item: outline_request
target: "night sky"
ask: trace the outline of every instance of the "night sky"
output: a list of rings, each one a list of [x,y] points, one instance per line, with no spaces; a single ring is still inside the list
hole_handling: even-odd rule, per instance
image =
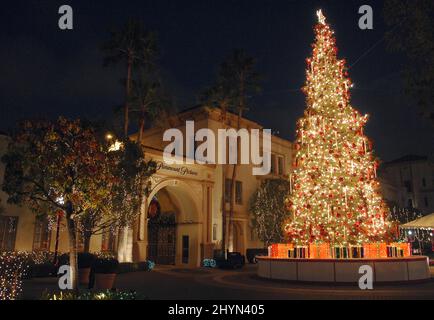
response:
[[[140,18],[147,28],[157,32],[161,52],[160,62],[164,83],[174,98],[178,110],[196,105],[199,91],[213,83],[218,65],[234,48],[243,48],[257,59],[257,66],[264,79],[262,93],[250,98],[250,110],[246,116],[278,132],[282,137],[293,139],[296,121],[305,108],[304,97],[300,90],[305,78],[305,60],[310,54],[317,9],[322,8],[335,31],[340,58],[346,58],[350,76],[355,84],[352,94],[352,105],[362,112],[371,114],[366,133],[373,139],[376,153],[383,160],[390,160],[409,153],[425,155],[434,154],[434,126],[419,116],[417,106],[402,93],[400,73],[404,59],[398,55],[389,53],[384,42],[383,2],[379,1],[330,0],[326,1],[235,0],[119,1],[55,1],[51,0],[19,1],[2,2],[0,15],[0,130],[7,131],[14,127],[17,120],[38,117],[55,118],[60,115],[98,119],[109,119],[113,115],[113,107],[122,103],[123,91],[119,81],[124,76],[123,67],[105,69],[102,65],[103,55],[99,48],[108,38],[108,30],[122,24],[129,18]],[[74,10],[74,31],[63,31],[58,28],[58,7],[63,4],[70,4]],[[374,30],[360,30],[358,26],[358,7],[369,3],[374,9]]]

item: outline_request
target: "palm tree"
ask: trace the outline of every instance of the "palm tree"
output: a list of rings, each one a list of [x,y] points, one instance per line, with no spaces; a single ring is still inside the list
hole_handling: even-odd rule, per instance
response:
[[[216,84],[205,92],[202,98],[208,105],[222,108],[222,123],[227,126],[227,119],[226,115],[228,111],[237,114],[237,130],[241,129],[241,120],[244,114],[248,109],[247,100],[250,94],[260,91],[259,82],[260,78],[258,73],[255,70],[256,61],[242,49],[235,49],[225,60],[220,66]],[[235,201],[235,189],[237,174],[237,163],[232,165],[229,205],[229,216],[228,233],[231,241],[232,237],[233,221]],[[226,252],[226,233],[227,221],[225,203],[224,199],[222,204],[223,218],[222,251]],[[223,171],[223,185],[225,188],[225,183],[227,167]],[[237,141],[237,152],[240,153],[240,146]]]
[[[384,2],[384,14],[386,25],[388,28],[386,35],[387,47],[392,53],[401,53],[405,58],[401,71],[403,76],[405,93],[414,99],[418,106],[421,115],[426,117],[434,125],[434,29],[434,2],[431,0],[388,0]]]
[[[137,142],[142,143],[143,141],[143,135],[146,124],[162,124],[163,119],[167,119],[166,115],[171,111],[172,104],[168,96],[164,91],[161,81],[157,75],[146,67],[140,69],[139,77],[132,81],[132,89],[130,103],[130,110],[133,118],[136,118],[138,122],[138,137]]]
[[[103,49],[107,54],[104,61],[104,65],[118,64],[120,62],[124,62],[126,65],[125,93],[124,114],[123,134],[128,140],[129,118],[131,110],[129,104],[132,99],[131,92],[133,81],[133,68],[139,67],[147,70],[151,70],[155,63],[157,52],[156,39],[154,33],[145,30],[141,22],[134,20],[129,20],[122,28],[111,32],[110,40],[104,44]],[[127,226],[120,230],[118,249],[118,256],[121,257],[120,253],[123,247],[126,251],[127,244],[126,240],[130,231]]]
[[[122,61],[126,64],[125,99],[124,110],[124,123],[123,127],[125,137],[128,137],[129,117],[129,102],[130,98],[133,73],[133,68],[139,65],[153,65],[157,51],[155,37],[153,33],[145,30],[141,22],[134,20],[129,20],[122,28],[111,32],[110,40],[103,45],[103,49],[107,54],[104,60],[104,65],[106,66],[114,64],[117,64]]]

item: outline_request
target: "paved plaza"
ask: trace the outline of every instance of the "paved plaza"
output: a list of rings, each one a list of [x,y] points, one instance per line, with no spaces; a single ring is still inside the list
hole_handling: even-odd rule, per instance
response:
[[[434,268],[431,267],[432,280],[423,283],[402,285],[390,285],[374,286],[374,290],[363,291],[359,289],[357,285],[351,286],[341,286],[317,285],[264,280],[256,277],[256,265],[246,265],[242,270],[198,269],[187,269],[165,266],[157,266],[152,272],[137,272],[117,275],[116,289],[134,290],[151,300],[167,299],[174,300],[205,299],[209,300],[220,299],[253,299],[257,300],[280,299],[380,299],[434,299]],[[45,289],[56,290],[57,282],[56,278],[39,278],[24,281],[24,299],[38,299]]]

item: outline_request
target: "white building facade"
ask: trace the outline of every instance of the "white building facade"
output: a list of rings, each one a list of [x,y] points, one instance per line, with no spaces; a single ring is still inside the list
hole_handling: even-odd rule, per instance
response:
[[[387,200],[394,202],[398,207],[405,208],[416,208],[425,214],[434,213],[434,161],[425,156],[419,156],[409,155],[386,163],[381,166],[380,175],[384,182],[382,183],[384,196]]]
[[[166,128],[156,127],[145,131],[142,142],[146,158],[156,161],[158,165],[157,172],[151,178],[152,185],[150,194],[143,203],[141,213],[133,228],[120,239],[117,233],[109,232],[105,234],[92,236],[89,251],[116,251],[121,261],[141,261],[149,259],[161,264],[172,264],[192,267],[199,266],[204,259],[213,257],[213,250],[221,247],[223,222],[223,213],[229,218],[229,210],[228,195],[233,166],[220,164],[166,164],[163,158],[164,147],[170,142],[163,142],[163,135]],[[235,203],[230,235],[227,223],[227,249],[245,254],[247,248],[261,248],[265,245],[258,240],[251,223],[249,208],[250,198],[264,179],[287,179],[292,163],[292,143],[276,136],[271,136],[271,174],[261,176],[252,174],[253,164],[238,165],[235,189]],[[4,209],[0,219],[0,250],[54,250],[55,242],[56,226],[44,219],[39,219],[27,208],[6,204],[7,195],[0,191],[1,205]],[[198,107],[178,114],[167,119],[169,128],[176,128],[185,134],[186,121],[193,120],[196,129],[209,128],[217,135],[217,129],[237,128],[237,116],[230,113],[223,114],[220,109]],[[59,252],[68,252],[68,238],[66,228],[60,223]],[[243,118],[240,127],[247,129],[264,129],[259,124]],[[0,148],[2,155],[6,150],[9,137],[1,136]],[[4,165],[0,164],[0,184],[3,178]],[[137,135],[133,135],[131,139],[137,139]]]

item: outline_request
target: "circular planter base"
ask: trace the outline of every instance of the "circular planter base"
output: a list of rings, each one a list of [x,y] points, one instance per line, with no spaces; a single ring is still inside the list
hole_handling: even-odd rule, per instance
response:
[[[373,279],[374,283],[400,283],[424,281],[430,279],[429,261],[427,257],[420,256],[416,257],[395,258],[373,259],[290,259],[263,257],[257,256],[258,264],[257,275],[262,278],[281,280],[307,282],[338,283],[357,283],[365,272],[359,272],[360,267],[366,265],[371,266],[373,273]]]

